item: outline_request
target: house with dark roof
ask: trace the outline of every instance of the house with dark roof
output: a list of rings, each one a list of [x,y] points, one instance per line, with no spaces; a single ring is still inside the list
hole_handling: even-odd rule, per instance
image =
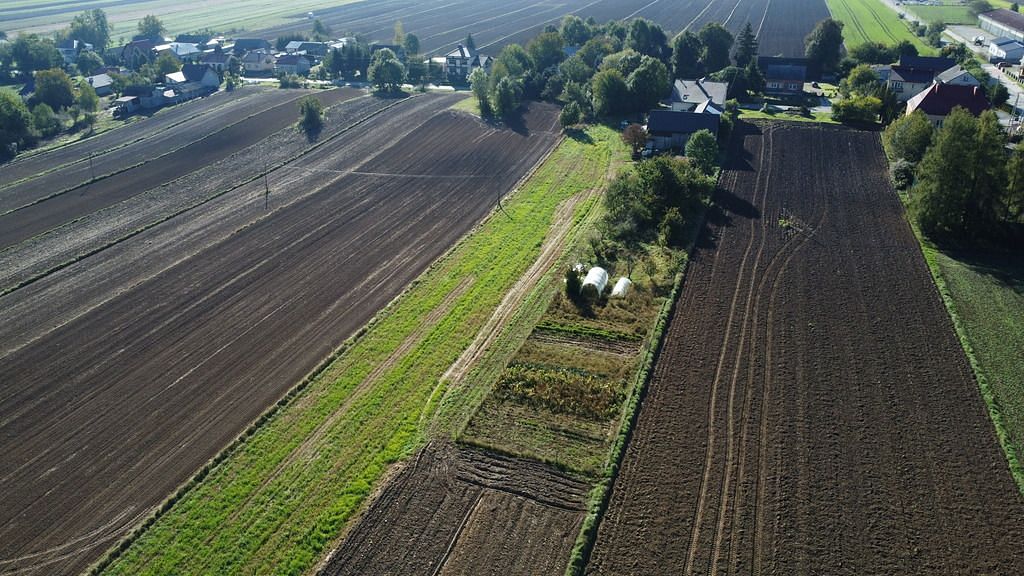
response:
[[[762,72],[765,79],[765,94],[773,96],[789,96],[802,94],[804,83],[807,77],[808,68],[806,59],[794,58],[758,57],[758,65]]]
[[[153,41],[146,39],[141,40],[134,40],[126,44],[121,50],[120,59],[123,64],[130,69],[135,70],[148,63],[152,62],[155,58],[155,54],[154,49],[156,45]]]
[[[321,57],[325,56],[329,48],[328,44],[323,42],[299,41],[290,41],[285,47],[285,53],[292,54],[300,52],[317,57]]]
[[[928,69],[919,69],[895,64],[891,69],[886,85],[890,91],[896,95],[898,101],[905,102],[931,85],[935,78],[935,71]]]
[[[274,70],[277,75],[288,74],[292,74],[305,75],[309,73],[311,67],[309,59],[304,54],[287,54],[276,57],[275,66]]]
[[[656,150],[666,150],[672,148],[683,149],[692,134],[702,129],[707,129],[717,137],[720,117],[716,114],[668,110],[653,110],[649,112],[646,130],[649,136],[649,143]]]
[[[107,96],[112,94],[112,89],[113,79],[107,73],[103,73],[90,76],[85,78],[85,80],[94,90],[98,96]]]
[[[272,48],[270,42],[264,39],[254,38],[240,38],[234,40],[232,51],[236,56],[244,54],[248,52],[259,50],[264,50],[269,53]]]
[[[929,57],[904,55],[899,58],[898,65],[907,68],[930,71],[937,74],[950,68],[958,64],[954,59],[942,57]]]
[[[1002,62],[1019,62],[1024,55],[1024,44],[1017,40],[1005,37],[1000,37],[992,40],[989,45],[989,61],[993,63]]]
[[[486,71],[489,71],[493,60],[489,57],[478,53],[459,43],[456,48],[445,55],[445,71],[447,76],[451,82],[464,82],[475,68],[482,68]]]
[[[1005,37],[1024,43],[1024,15],[1005,9],[997,9],[979,14],[978,19],[981,28],[997,37]]]
[[[66,64],[76,64],[79,53],[84,50],[93,50],[92,44],[85,43],[74,39],[66,38],[56,43],[56,47]]]
[[[718,110],[723,109],[727,97],[728,83],[707,81],[702,78],[697,80],[679,79],[675,80],[668,102],[672,110],[681,111],[694,111],[699,107],[705,106],[709,101]]]
[[[968,86],[934,83],[931,87],[916,95],[907,102],[907,116],[920,109],[936,127],[941,127],[942,123],[954,108],[960,107],[965,109],[975,116],[979,116],[983,111],[989,109],[990,105],[983,92],[979,86]]]
[[[180,71],[166,75],[165,80],[167,87],[172,94],[163,93],[169,102],[178,102],[197,97],[217,90],[220,85],[220,78],[210,67],[198,64],[184,64]]]

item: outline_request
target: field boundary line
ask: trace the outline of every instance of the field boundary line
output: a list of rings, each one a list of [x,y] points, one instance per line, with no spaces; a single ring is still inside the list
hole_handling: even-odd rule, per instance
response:
[[[319,141],[299,154],[266,169],[222,191],[209,196],[199,201],[142,226],[108,242],[93,248],[74,257],[6,288],[0,289],[0,297],[2,297],[96,254],[153,228],[176,217],[195,209],[262,178],[265,174],[269,174],[286,167],[300,158],[337,138],[391,108],[419,95],[412,95],[382,108],[356,121],[325,140]],[[62,225],[70,224],[82,218],[78,218]],[[120,202],[104,209],[105,210],[120,204]]]

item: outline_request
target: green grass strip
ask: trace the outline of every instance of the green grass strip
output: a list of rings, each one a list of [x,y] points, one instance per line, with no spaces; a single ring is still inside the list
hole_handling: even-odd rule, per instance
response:
[[[869,42],[880,42],[887,45],[892,45],[906,39],[914,44],[922,55],[930,55],[935,53],[935,49],[911,32],[906,22],[898,17],[897,13],[887,6],[880,0],[825,0],[833,19],[842,21],[844,25],[843,31],[844,43],[848,49]]]
[[[390,464],[408,455],[425,441],[424,429],[442,394],[439,378],[471,342],[514,281],[533,264],[559,202],[594,185],[587,175],[604,173],[616,133],[599,126],[589,131],[593,144],[566,138],[508,202],[439,261],[384,311],[326,367],[268,416],[201,478],[163,507],[165,512],[126,542],[100,571],[110,575],[205,574],[300,574],[308,572],[335,540]],[[429,324],[423,318],[439,311]]]

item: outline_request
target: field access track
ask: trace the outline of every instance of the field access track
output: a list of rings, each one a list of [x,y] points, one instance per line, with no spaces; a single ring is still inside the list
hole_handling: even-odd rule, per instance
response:
[[[612,19],[647,18],[661,25],[671,37],[685,29],[696,31],[708,22],[720,22],[735,34],[750,22],[760,39],[760,54],[767,55],[804,56],[803,39],[819,21],[830,16],[824,0],[715,0],[710,2],[695,0],[567,0],[550,4],[533,0],[376,0],[357,2],[315,12],[318,18],[335,30],[358,33],[377,41],[391,41],[396,20],[401,21],[406,32],[416,34],[421,43],[421,50],[428,55],[443,55],[472,33],[477,47],[484,53],[495,57],[502,47],[511,43],[525,44],[550,24],[557,26],[565,15],[575,15],[585,19],[592,17],[602,23]],[[269,39],[291,32],[309,32],[311,25],[307,19],[263,30],[259,35]]]
[[[223,102],[227,104],[193,117],[165,131],[155,131],[155,127],[149,126],[149,137],[88,161],[77,162],[0,190],[0,250],[90,213],[102,209],[214,163],[296,122],[297,114],[296,100],[309,91],[262,91],[246,98]],[[311,93],[326,107],[361,94],[359,90],[345,88]],[[92,175],[111,175],[94,182],[88,182]]]
[[[491,210],[496,200],[530,169],[557,140],[557,108],[535,104],[522,122],[510,128],[493,127],[467,115],[445,110],[462,96],[423,95],[387,103],[386,113],[372,113],[363,124],[270,173],[271,210],[264,210],[264,181],[258,179],[0,298],[0,327],[0,357],[0,495],[0,574],[74,573],[82,569],[205,463]],[[375,99],[359,98],[338,106],[361,109]]]
[[[603,520],[587,573],[597,574],[1024,574],[1024,501],[1013,482],[984,403],[888,177],[877,134],[820,125],[741,123],[717,199],[724,212],[712,218],[698,245]]]

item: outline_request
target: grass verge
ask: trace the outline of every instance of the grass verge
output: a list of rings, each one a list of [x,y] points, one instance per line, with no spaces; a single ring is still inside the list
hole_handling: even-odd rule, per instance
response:
[[[444,391],[438,380],[473,339],[507,289],[536,258],[556,209],[563,200],[590,187],[593,173],[602,174],[609,157],[608,134],[592,133],[590,143],[566,138],[511,199],[439,261],[373,321],[368,329],[346,344],[329,365],[313,375],[277,409],[266,415],[235,448],[163,508],[164,512],[144,530],[134,535],[94,571],[106,574],[252,573],[261,574],[302,574],[310,569],[351,518],[389,465],[419,447],[426,437],[425,428]]]
[[[831,116],[830,112],[819,112],[813,111],[810,116],[803,116],[797,113],[788,113],[784,111],[776,112],[765,112],[741,109],[738,118],[745,120],[784,120],[788,121],[839,124]]]
[[[916,226],[912,225],[935,284],[948,311],[958,337],[974,373],[1011,473],[1024,495],[1024,469],[1021,465],[1024,448],[1024,358],[1021,353],[1024,348],[1024,265],[1002,259],[985,262],[968,262],[941,251],[923,236]]]
[[[905,21],[900,19],[895,12],[879,0],[825,0],[834,19],[842,21],[845,25],[843,31],[844,43],[848,49],[869,42],[879,42],[889,45],[893,45],[903,40],[907,40],[914,44],[922,55],[931,55],[936,51],[910,31]]]

